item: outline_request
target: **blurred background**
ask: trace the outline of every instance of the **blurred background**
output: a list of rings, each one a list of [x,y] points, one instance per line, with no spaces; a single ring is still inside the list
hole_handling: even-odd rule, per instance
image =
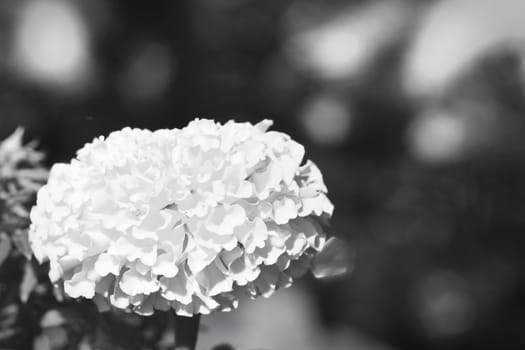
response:
[[[243,303],[236,312],[205,317],[200,343],[202,350],[224,341],[240,349],[343,349],[362,350],[427,349],[525,349],[525,0],[329,0],[242,0],[160,1],[0,0],[0,137],[4,138],[20,126],[26,128],[26,140],[37,139],[48,164],[71,159],[78,148],[95,137],[126,126],[154,129],[182,127],[195,117],[255,122],[267,117],[275,121],[274,129],[285,131],[307,147],[307,156],[321,167],[336,209],[330,231],[349,242],[354,257],[353,274],[330,281],[307,279],[267,300]]]

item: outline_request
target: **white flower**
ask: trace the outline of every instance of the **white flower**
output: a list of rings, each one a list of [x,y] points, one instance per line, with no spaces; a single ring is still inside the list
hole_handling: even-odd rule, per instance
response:
[[[239,293],[245,292],[254,297],[271,295],[276,289],[289,286],[295,277],[306,271],[327,240],[321,222],[330,217],[333,209],[319,170],[311,160],[302,165],[305,148],[283,133],[266,130],[273,124],[267,120],[257,124],[229,122],[222,126],[212,120],[198,119],[181,129],[151,131],[127,128],[96,139],[83,147],[69,164],[55,164],[51,170],[48,183],[38,193],[37,203],[31,212],[30,241],[36,258],[41,262],[50,260],[50,278],[57,283],[62,283],[68,296],[91,298],[103,307],[108,303],[117,308],[129,309],[141,314],[151,314],[156,309],[166,310],[172,308],[180,315],[207,314],[215,310],[230,310],[236,307]]]

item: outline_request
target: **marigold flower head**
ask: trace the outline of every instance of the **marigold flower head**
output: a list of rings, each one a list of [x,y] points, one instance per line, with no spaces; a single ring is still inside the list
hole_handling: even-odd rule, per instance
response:
[[[273,122],[265,120],[255,125],[230,121],[222,125],[211,120],[196,119],[183,129],[153,131],[127,128],[96,139],[83,147],[69,164],[57,164],[52,167],[48,182],[38,193],[37,203],[31,212],[30,241],[36,258],[41,262],[50,260],[50,280],[63,285],[65,293],[74,298],[81,297],[92,299],[100,306],[108,305],[146,315],[158,310],[174,309],[178,315],[207,314],[215,310],[227,311],[236,307],[240,293],[247,293],[253,297],[270,295],[277,289],[291,285],[293,279],[309,269],[312,260],[324,247],[326,239],[322,223],[332,215],[333,207],[327,196],[321,173],[312,161],[307,161],[303,166],[304,147],[282,132],[267,131]]]

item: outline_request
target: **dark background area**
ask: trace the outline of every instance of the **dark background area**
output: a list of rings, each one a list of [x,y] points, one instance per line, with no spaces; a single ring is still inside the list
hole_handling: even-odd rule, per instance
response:
[[[325,349],[525,349],[525,214],[525,4],[522,0],[364,1],[265,0],[135,1],[0,0],[0,136],[6,137],[19,125],[26,129],[26,140],[37,139],[50,164],[71,159],[78,148],[95,137],[128,126],[152,129],[182,127],[195,117],[255,122],[265,118],[274,119],[274,129],[284,131],[306,146],[307,156],[320,166],[336,208],[331,231],[349,242],[355,257],[352,275],[332,281],[307,280],[295,288],[309,296],[305,307],[311,308],[317,331],[333,330],[345,336],[336,344],[326,337]],[[298,343],[284,343],[288,334],[304,332],[300,313],[290,318],[279,349],[306,348]],[[276,305],[260,332],[269,337],[276,334],[271,322],[291,303]],[[244,328],[221,328],[226,342],[238,336]],[[256,349],[265,344],[247,344],[243,348]]]

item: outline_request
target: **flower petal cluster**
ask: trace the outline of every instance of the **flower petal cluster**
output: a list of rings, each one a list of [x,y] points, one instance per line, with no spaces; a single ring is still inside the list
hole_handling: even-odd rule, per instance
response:
[[[155,309],[165,310],[172,309],[179,315],[207,314],[215,310],[227,311],[236,308],[240,294],[247,293],[253,297],[270,295],[277,289],[291,285],[293,279],[308,270],[317,253],[321,251],[326,241],[322,223],[332,215],[333,207],[327,196],[321,173],[312,161],[303,162],[304,147],[283,133],[268,130],[272,123],[267,119],[255,125],[230,121],[223,125],[207,119],[196,119],[183,129],[166,129],[154,131],[127,128],[96,139],[79,150],[76,158],[67,164],[57,164],[52,167],[48,182],[38,193],[37,203],[31,212],[30,240],[35,256],[40,262],[49,261],[51,281],[62,285],[69,296],[93,299],[100,306],[111,306],[145,315],[152,314]]]

